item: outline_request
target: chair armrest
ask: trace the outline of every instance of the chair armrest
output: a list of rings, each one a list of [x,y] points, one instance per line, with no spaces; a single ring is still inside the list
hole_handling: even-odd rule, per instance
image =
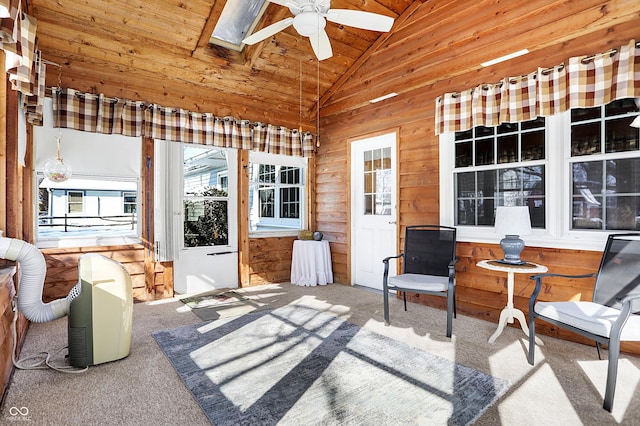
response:
[[[404,256],[404,253],[402,253],[395,256],[390,256],[383,259],[383,263],[388,264],[389,260],[392,259],[400,258]]]
[[[538,274],[530,276],[531,281],[532,280],[536,280],[541,279],[547,277],[551,277],[572,278],[586,278],[595,277],[596,273],[585,274],[579,275],[569,275],[553,273],[544,273],[542,274]]]
[[[623,310],[626,304],[630,304],[630,312],[634,313],[639,311],[640,309],[640,303],[634,303],[634,301],[636,301],[640,300],[640,293],[631,293],[624,296],[625,297],[621,297],[615,298],[617,302],[622,304],[623,306]],[[639,304],[637,308],[633,308],[635,304]]]
[[[400,258],[404,256],[404,253],[401,253],[401,254],[394,256],[387,257],[383,259],[384,266],[383,281],[383,290],[386,291],[387,289],[388,282],[389,266],[389,260],[391,259],[395,259]]]

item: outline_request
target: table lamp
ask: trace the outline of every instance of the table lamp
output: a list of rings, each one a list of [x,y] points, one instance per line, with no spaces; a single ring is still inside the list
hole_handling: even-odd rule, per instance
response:
[[[520,252],[525,248],[525,243],[519,236],[531,234],[531,225],[529,212],[529,208],[525,206],[501,206],[496,208],[495,225],[495,233],[506,236],[500,241],[500,245],[504,253],[504,258],[501,262],[509,264],[521,264],[526,263],[520,259]]]

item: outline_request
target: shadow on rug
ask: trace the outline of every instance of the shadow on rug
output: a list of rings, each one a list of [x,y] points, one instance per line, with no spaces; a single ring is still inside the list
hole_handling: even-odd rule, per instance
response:
[[[232,290],[216,290],[179,299],[186,305],[203,321],[209,321],[242,315],[262,310],[267,309],[268,305],[253,300],[239,293]]]
[[[258,424],[263,425],[286,424],[375,424],[379,425],[436,424],[471,424],[509,388],[508,382],[366,330],[332,315],[301,306],[287,306],[270,311],[264,311],[208,323],[195,324],[152,333],[155,339],[211,422],[216,425]]]

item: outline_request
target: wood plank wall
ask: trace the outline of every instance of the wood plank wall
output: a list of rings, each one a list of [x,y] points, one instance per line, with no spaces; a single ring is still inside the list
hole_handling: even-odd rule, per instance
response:
[[[435,99],[444,93],[468,89],[483,83],[494,83],[507,76],[525,75],[541,67],[555,66],[574,56],[600,53],[625,44],[631,39],[640,39],[640,18],[616,25],[615,20],[605,25],[602,21],[588,34],[573,38],[566,37],[581,28],[586,33],[595,15],[606,18],[607,6],[589,7],[592,12],[573,15],[560,8],[550,9],[544,19],[564,31],[556,34],[536,32],[534,21],[513,26],[509,32],[491,32],[491,46],[500,46],[500,54],[519,50],[528,45],[527,37],[534,37],[544,47],[521,58],[484,69],[478,66],[469,68],[470,59],[464,39],[456,40],[454,33],[442,31],[452,25],[467,38],[468,44],[485,42],[479,37],[470,37],[478,32],[480,23],[469,17],[466,28],[459,14],[456,21],[431,22],[426,9],[434,2],[425,2],[415,15],[420,22],[409,20],[408,26],[420,27],[420,33],[430,36],[403,39],[402,44],[381,50],[334,95],[321,114],[321,145],[318,151],[316,174],[316,226],[331,243],[334,277],[339,283],[350,284],[350,227],[348,206],[350,174],[349,153],[351,141],[388,130],[399,129],[399,156],[398,235],[403,235],[405,226],[426,223],[439,223],[439,140],[434,131]],[[506,275],[480,269],[474,265],[481,259],[501,257],[499,246],[489,244],[459,243],[458,250],[457,280],[458,312],[497,323],[500,311],[506,304]],[[551,272],[591,273],[598,269],[599,252],[526,247],[523,257],[547,265]],[[549,281],[543,290],[542,298],[550,301],[571,298],[590,299],[590,283]],[[380,86],[402,94],[390,100],[348,111],[342,106],[361,100],[366,104],[367,89]],[[409,56],[404,70],[398,69],[399,47],[404,52],[421,51],[432,48],[438,55],[431,70],[428,61],[413,65]],[[515,305],[528,314],[527,302],[533,283],[523,276],[516,278]],[[542,323],[538,327],[541,333],[572,340],[580,340],[575,336]],[[442,299],[414,295],[410,300],[444,308]],[[624,350],[640,355],[640,345],[625,345]],[[512,6],[528,8],[533,4],[525,2]],[[479,10],[486,1],[482,0],[472,10]],[[476,56],[488,57],[474,50]],[[509,23],[499,21],[503,27]]]
[[[147,289],[148,281],[145,272],[145,248],[141,245],[126,245],[124,246],[107,246],[59,249],[42,249],[45,258],[47,269],[43,292],[43,302],[47,302],[66,297],[71,289],[78,281],[78,260],[83,254],[96,253],[120,262],[131,276],[133,284],[133,297],[136,302],[165,298],[165,277],[163,264],[156,264],[152,281],[154,289],[151,295]],[[173,283],[169,276],[169,284]]]
[[[249,241],[249,261],[250,277],[249,286],[253,286],[274,283],[290,282],[291,266],[291,262],[293,242],[297,237],[278,237],[276,238],[251,238]]]
[[[22,170],[17,161],[17,95],[13,90],[9,90],[10,85],[5,74],[5,80],[0,86],[0,199],[4,207],[0,212],[0,230],[4,230],[4,236],[22,239],[29,235],[24,232],[22,202],[26,188],[30,186],[29,182],[24,183]],[[0,260],[0,319],[0,340],[2,348],[0,352],[0,377],[2,388],[0,396],[4,396],[13,368],[11,355],[14,343],[20,348],[26,334],[29,323],[21,313],[16,321],[17,342],[14,342],[12,331],[13,314],[12,301],[19,284],[16,276],[12,281],[5,268],[13,268],[16,264],[5,260]],[[4,62],[4,52],[0,50],[0,62]]]

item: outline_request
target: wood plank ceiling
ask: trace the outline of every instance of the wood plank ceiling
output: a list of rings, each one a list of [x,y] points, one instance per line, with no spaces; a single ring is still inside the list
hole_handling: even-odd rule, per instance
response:
[[[318,63],[306,38],[300,37],[292,27],[254,46],[247,46],[241,53],[211,45],[209,39],[225,1],[200,0],[23,0],[29,13],[38,20],[37,36],[44,59],[61,65],[60,75],[62,86],[83,91],[183,108],[193,111],[211,112],[219,116],[229,116],[313,130],[315,126],[316,106],[319,99],[328,99],[332,87],[345,81],[381,43],[375,41],[389,35],[330,23],[326,27],[334,53],[333,57]],[[422,2],[410,0],[332,0],[330,7],[369,11],[397,18]],[[270,3],[257,29],[291,16],[289,9]],[[46,86],[56,86],[58,81],[58,67],[48,66]]]

